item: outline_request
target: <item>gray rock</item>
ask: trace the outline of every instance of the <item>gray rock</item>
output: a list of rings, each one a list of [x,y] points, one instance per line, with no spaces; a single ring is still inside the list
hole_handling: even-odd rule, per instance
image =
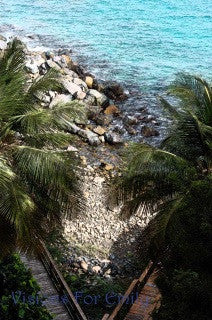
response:
[[[136,117],[132,116],[126,115],[123,120],[125,124],[130,125],[134,125],[138,123],[138,119]]]
[[[87,105],[91,106],[96,104],[96,98],[94,96],[88,95],[88,92],[85,98],[84,97],[84,101]]]
[[[70,76],[72,78],[79,78],[78,74],[71,70],[67,68],[63,68],[63,70],[64,74]]]
[[[39,71],[38,66],[34,63],[27,62],[25,66],[26,66],[27,71],[33,74],[35,74],[39,73]]]
[[[32,63],[36,64],[39,68],[42,64],[45,64],[46,60],[40,55],[35,55],[37,56],[33,56],[32,61]]]
[[[88,89],[87,85],[84,81],[79,78],[74,77],[76,78],[73,79],[73,83],[75,83],[75,84],[80,86],[82,89],[82,90],[86,92]]]
[[[67,122],[67,129],[70,133],[74,133],[74,134],[78,133],[81,129],[76,125],[73,123],[69,122],[68,124]]]
[[[76,152],[80,151],[75,147],[70,145],[69,147],[68,145],[67,151]]]
[[[72,101],[73,98],[72,95],[58,94],[60,95],[58,95],[54,98],[53,99],[50,104],[49,107],[50,109],[54,107],[55,105],[60,104],[66,104]]]
[[[65,78],[62,78],[61,81],[62,85],[63,85],[65,90],[71,94],[73,96],[81,100],[83,100],[85,98],[86,94],[85,91],[84,93],[80,86],[72,82]]]
[[[52,68],[58,71],[62,70],[61,69],[61,68],[57,63],[50,59],[51,60],[47,60],[46,63],[50,69],[51,68]]]
[[[85,130],[81,129],[78,131],[78,135],[80,136],[89,142],[90,145],[95,146],[99,145],[102,142],[99,139],[98,135],[89,130]]]
[[[6,42],[2,40],[0,40],[0,50],[2,51],[6,49],[7,47],[7,42]]]
[[[102,106],[106,103],[108,102],[109,105],[108,99],[105,95],[94,89],[89,89],[87,93],[87,97],[88,96],[94,97],[97,104],[98,105]]]
[[[105,141],[109,143],[110,144],[119,144],[123,143],[123,140],[119,134],[114,132],[107,132],[104,134],[105,140]]]

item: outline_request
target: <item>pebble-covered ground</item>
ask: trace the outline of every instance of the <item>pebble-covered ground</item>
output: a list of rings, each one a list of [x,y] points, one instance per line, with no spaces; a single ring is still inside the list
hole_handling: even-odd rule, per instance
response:
[[[148,223],[151,217],[150,212],[146,212],[142,209],[128,220],[124,220],[120,218],[121,206],[115,206],[110,203],[108,195],[110,191],[110,187],[109,183],[110,179],[111,171],[95,169],[89,165],[84,167],[84,172],[82,180],[83,193],[86,200],[86,204],[84,210],[75,218],[70,221],[65,219],[64,224],[64,234],[68,242],[81,248],[84,253],[97,259],[108,259],[114,262],[125,273],[127,270],[126,266],[131,265],[132,268],[131,272],[134,272],[134,267],[132,267],[132,263],[136,263],[136,257],[135,253],[138,239],[140,239],[143,229]],[[86,161],[84,157],[83,159],[84,163]]]

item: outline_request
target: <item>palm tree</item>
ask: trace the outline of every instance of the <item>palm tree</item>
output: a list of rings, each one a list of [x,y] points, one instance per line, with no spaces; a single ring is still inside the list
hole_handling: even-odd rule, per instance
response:
[[[173,121],[168,137],[161,143],[160,148],[153,147],[146,144],[131,144],[124,153],[122,175],[116,184],[116,193],[121,199],[123,203],[122,213],[125,217],[134,214],[139,208],[142,205],[157,213],[153,223],[152,237],[153,241],[157,246],[161,246],[165,241],[168,233],[175,223],[177,218],[178,210],[188,197],[195,184],[199,181],[211,180],[212,138],[212,91],[210,85],[204,80],[199,77],[186,74],[179,74],[176,80],[170,89],[169,94],[174,95],[176,106],[171,105],[167,100],[160,98],[162,104],[171,117]]]
[[[77,182],[76,171],[78,164],[72,152],[68,152],[63,148],[70,143],[71,135],[64,132],[68,125],[76,117],[85,117],[84,108],[78,103],[74,102],[64,105],[57,105],[52,109],[42,108],[36,97],[36,93],[50,90],[62,90],[58,80],[59,74],[53,69],[38,80],[30,83],[24,70],[25,55],[23,45],[19,40],[15,39],[8,47],[0,61],[0,251],[1,255],[9,253],[17,247],[25,251],[37,247],[39,239],[44,239],[51,227],[61,222],[61,213],[66,214],[70,213],[75,206],[80,206],[81,195]]]

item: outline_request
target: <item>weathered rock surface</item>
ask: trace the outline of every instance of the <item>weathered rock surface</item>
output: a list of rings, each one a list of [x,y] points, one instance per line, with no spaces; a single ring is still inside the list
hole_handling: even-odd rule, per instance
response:
[[[146,136],[144,137],[158,136],[159,134],[159,132],[155,129],[147,126],[143,126],[141,130],[142,135]]]
[[[54,97],[56,98],[53,98],[49,105],[49,107],[50,109],[54,107],[55,105],[62,104],[66,104],[72,101],[73,97],[73,96],[69,94],[70,95],[61,94],[59,94]]]
[[[127,261],[127,248],[132,245],[141,234],[144,228],[148,223],[152,217],[152,213],[146,211],[142,206],[137,213],[128,220],[120,220],[119,216],[121,208],[121,206],[111,206],[108,200],[108,184],[109,182],[106,176],[100,175],[94,171],[92,167],[85,167],[84,172],[82,175],[82,187],[86,200],[85,210],[76,219],[69,221],[64,219],[64,224],[65,236],[72,246],[76,245],[81,246],[95,258],[89,258],[84,255],[78,261],[76,257],[72,257],[74,262],[83,261],[90,267],[83,267],[89,272],[93,273],[97,272],[104,277],[118,275],[121,269],[125,269],[127,272],[132,271],[132,267]],[[115,254],[111,254],[111,251],[115,243],[119,242],[127,262],[121,262],[118,268],[113,262],[120,258]],[[93,269],[94,265],[98,268]],[[74,264],[71,260],[70,264]],[[118,255],[121,253],[118,250]],[[123,234],[125,235],[123,240]]]
[[[123,101],[127,99],[127,95],[124,91],[120,84],[119,84],[115,82],[108,82],[104,88],[103,91],[106,96],[110,99],[114,100],[115,101]]]
[[[26,68],[28,71],[29,72],[33,74],[38,74],[39,72],[38,66],[34,63],[32,63],[28,62],[27,64],[26,62]]]
[[[0,50],[2,50],[2,51],[6,49],[7,47],[7,43],[3,40],[0,39]]]
[[[78,135],[85,139],[85,140],[89,142],[90,145],[95,146],[99,145],[101,142],[98,137],[98,135],[89,130],[85,130],[81,129],[78,131]]]
[[[104,134],[106,131],[103,127],[99,126],[98,126],[92,130],[99,135],[104,135]]]
[[[72,82],[71,82],[69,78],[63,78],[60,80],[62,85],[63,85],[64,89],[74,97],[79,98],[77,99],[83,100],[85,97],[86,95],[85,91],[84,93],[80,86]]]
[[[114,132],[106,132],[104,136],[105,136],[105,141],[109,143],[110,144],[119,144],[123,143],[123,140],[119,134]]]
[[[105,95],[94,89],[89,89],[87,93],[87,96],[88,98],[91,97],[95,99],[92,99],[92,104],[96,102],[96,104],[101,106],[105,105],[109,103],[107,97]]]
[[[90,90],[93,86],[93,83],[94,81],[92,77],[88,76],[86,76],[85,81],[89,89],[90,87]]]
[[[117,106],[113,105],[109,105],[104,111],[105,114],[108,115],[118,115],[120,112],[119,108]]]

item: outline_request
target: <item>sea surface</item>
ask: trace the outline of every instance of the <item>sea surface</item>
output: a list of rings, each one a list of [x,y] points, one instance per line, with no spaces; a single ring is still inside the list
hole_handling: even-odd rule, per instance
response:
[[[75,0],[0,0],[0,25],[9,24],[25,31],[29,34],[33,33],[42,35],[48,39],[46,45],[54,46],[54,41],[68,44],[87,59],[94,71],[99,71],[104,78],[113,78],[122,82],[134,82],[142,88],[154,86],[171,80],[176,72],[185,71],[201,74],[208,77],[212,76],[212,0],[206,0]]]
[[[51,48],[65,47],[73,49],[73,56],[99,78],[117,80],[123,84],[132,91],[136,91],[137,98],[125,105],[125,108],[132,108],[132,103],[139,107],[142,94],[146,101],[156,113],[160,113],[157,108],[153,96],[158,91],[163,90],[174,78],[176,73],[182,71],[198,74],[203,76],[210,80],[212,75],[212,0],[206,0],[72,0],[0,0],[0,32],[9,36],[17,33],[29,42],[29,46]],[[29,35],[34,35],[32,39],[28,38]]]

